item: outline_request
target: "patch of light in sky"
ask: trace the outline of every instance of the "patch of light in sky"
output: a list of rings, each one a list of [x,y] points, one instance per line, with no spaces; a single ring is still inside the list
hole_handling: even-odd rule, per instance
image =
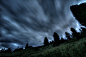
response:
[[[79,6],[81,3],[86,3],[86,1],[85,0],[78,3]]]
[[[5,48],[6,51],[8,48],[3,47],[1,48],[0,49],[1,50]]]
[[[65,39],[67,39],[65,35],[61,36]],[[61,38],[60,37],[60,39],[61,39]]]
[[[79,22],[77,22],[77,27],[76,25],[75,30],[78,32],[82,32],[78,29],[81,29],[81,24],[80,26]]]
[[[15,46],[19,46],[19,45],[15,43],[11,43]]]

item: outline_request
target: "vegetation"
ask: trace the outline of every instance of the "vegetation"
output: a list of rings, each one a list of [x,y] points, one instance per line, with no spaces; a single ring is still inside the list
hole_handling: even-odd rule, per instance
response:
[[[70,7],[70,9],[75,17],[82,25],[86,26],[86,3],[83,3],[79,5],[74,5]]]
[[[45,37],[44,42],[44,46],[48,46],[49,44],[47,37]]]
[[[25,49],[29,48],[28,47],[28,44],[27,42]]]
[[[71,43],[69,42],[70,43],[66,42],[58,46],[54,47],[52,46],[54,45],[44,46],[46,47],[34,48],[30,48],[19,51],[11,53],[2,53],[1,52],[0,57],[4,56],[8,56],[9,57],[9,56],[16,57],[53,57],[51,56],[56,57],[86,57],[86,51],[85,53],[86,49],[86,37],[85,37],[81,39],[77,41],[76,42],[73,38],[71,41]]]

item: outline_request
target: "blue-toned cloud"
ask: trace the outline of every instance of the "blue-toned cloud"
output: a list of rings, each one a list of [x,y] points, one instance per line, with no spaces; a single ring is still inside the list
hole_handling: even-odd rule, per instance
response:
[[[77,4],[81,3],[79,2],[84,2],[84,0],[20,0],[22,1],[18,0],[0,0],[0,16],[1,14],[0,21],[0,28],[1,32],[0,39],[0,46],[1,44],[0,48],[4,47],[7,48],[9,47],[13,49],[17,48],[18,46],[25,47],[25,44],[28,43],[30,45],[34,46],[43,45],[44,36],[45,38],[46,36],[49,40],[49,41],[53,40],[53,33],[56,32],[58,33],[60,37],[62,37],[66,38],[65,36],[65,32],[69,32],[71,35],[72,33],[69,28],[72,27],[74,27],[78,32],[80,28],[80,25],[77,20],[73,16],[70,10],[70,6]]]

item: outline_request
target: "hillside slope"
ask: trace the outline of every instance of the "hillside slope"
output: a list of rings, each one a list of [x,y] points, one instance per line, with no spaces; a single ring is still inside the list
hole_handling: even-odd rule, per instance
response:
[[[83,38],[77,41],[69,43],[65,43],[55,47],[53,47],[50,45],[45,47],[37,48],[38,49],[31,48],[20,51],[11,53],[2,53],[1,52],[0,57],[11,57],[9,56],[14,57],[86,57],[86,37]]]

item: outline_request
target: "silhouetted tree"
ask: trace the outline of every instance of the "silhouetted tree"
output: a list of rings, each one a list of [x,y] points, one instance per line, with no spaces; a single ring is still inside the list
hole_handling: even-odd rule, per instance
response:
[[[23,47],[20,47],[22,48],[18,48],[21,50],[23,50]]]
[[[54,43],[54,41],[51,42]]]
[[[79,5],[72,5],[70,8],[71,11],[74,16],[80,23],[81,24],[85,26],[86,26],[86,3],[82,3]],[[85,32],[81,35],[77,35],[76,38],[79,39],[86,36],[86,29],[83,29],[83,32]],[[74,36],[75,38],[75,35]],[[83,36],[82,37],[82,35],[83,35]]]
[[[72,5],[70,8],[71,11],[75,17],[82,25],[86,26],[86,3],[83,3],[79,5]]]
[[[19,46],[12,52],[15,52],[23,50],[23,47],[19,48]]]
[[[82,33],[85,32],[86,34],[86,28],[82,28],[81,26],[82,32]]]
[[[73,28],[71,28],[71,30],[73,33],[73,37],[76,37],[77,33],[75,29]]]
[[[59,45],[59,39],[60,41],[59,36],[55,31],[53,36],[54,38],[54,43],[55,41],[54,45]]]
[[[73,28],[71,28],[71,30],[73,33],[73,37],[76,37],[77,40],[81,38],[83,37],[79,34],[81,33],[75,32],[77,31]]]
[[[48,46],[49,44],[47,37],[45,37],[44,42],[44,46]]]
[[[65,32],[66,36],[68,40],[71,40],[70,35],[69,33]]]
[[[26,50],[28,47],[28,42],[25,47]]]
[[[5,52],[11,52],[11,49],[9,47],[6,51],[5,49]]]
[[[64,43],[66,41],[61,37],[60,43]]]
[[[28,48],[32,48],[32,46],[28,46]]]
[[[19,50],[19,46],[13,51],[14,52],[20,51]]]
[[[84,43],[85,47],[86,45],[86,40]]]
[[[52,41],[50,41],[50,44],[52,44]]]
[[[5,52],[5,48],[2,48],[1,51],[1,53],[4,53]]]
[[[54,44],[54,41],[50,41],[50,44]]]

